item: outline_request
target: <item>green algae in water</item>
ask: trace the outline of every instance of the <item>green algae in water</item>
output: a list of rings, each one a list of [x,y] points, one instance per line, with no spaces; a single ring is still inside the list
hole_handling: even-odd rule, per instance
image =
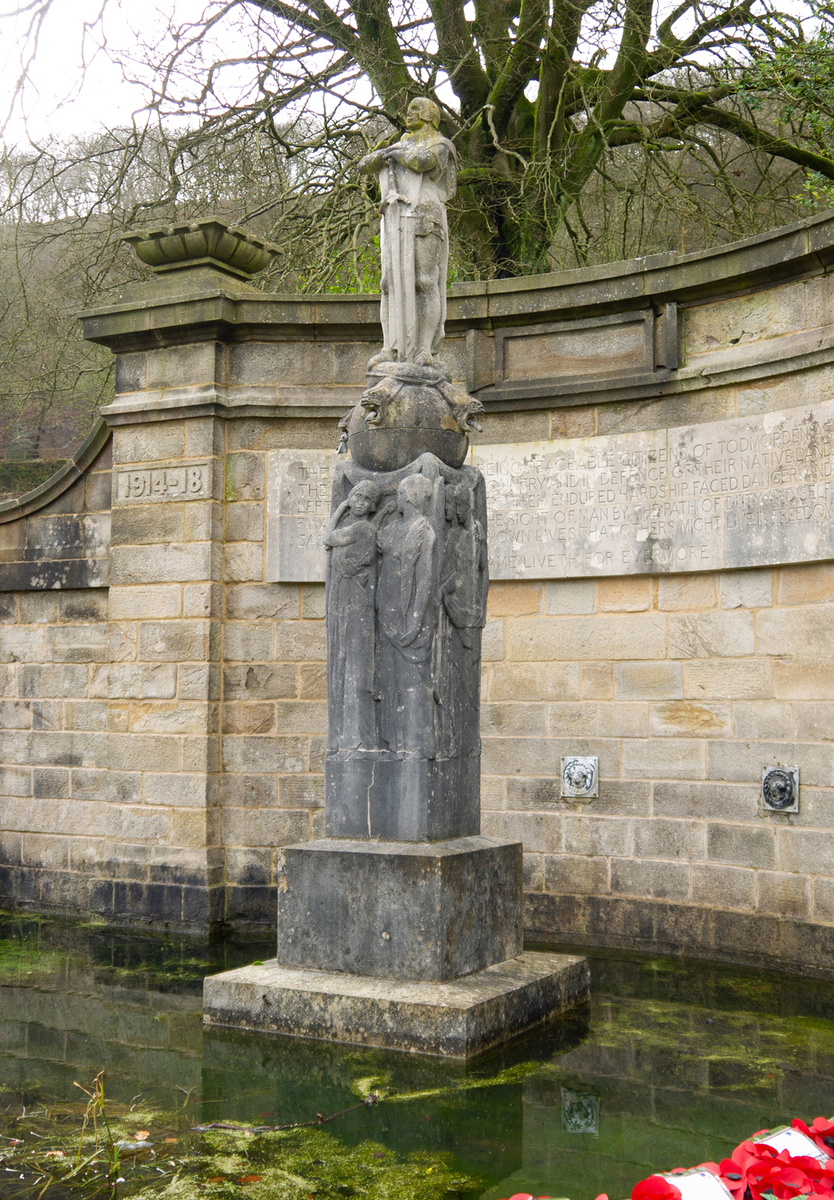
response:
[[[407,1196],[422,1200],[478,1196],[483,1183],[455,1167],[448,1154],[419,1151],[400,1156],[370,1139],[350,1148],[321,1128],[249,1135],[244,1131],[193,1131],[182,1110],[170,1112],[146,1106],[134,1109],[104,1100],[94,1132],[78,1105],[55,1104],[24,1115],[9,1109],[0,1114],[0,1130],[6,1147],[0,1151],[0,1195],[7,1197],[49,1196],[50,1200],[121,1195],[148,1200],[190,1200],[199,1195],[221,1200],[244,1194],[252,1200],[336,1200],[353,1195],[378,1200]]]
[[[578,1010],[569,1020],[466,1066],[373,1050],[202,1028],[199,985],[202,975],[270,955],[263,943],[210,944],[187,938],[154,938],[48,921],[21,924],[8,923],[0,951],[0,1083],[8,1097],[7,1135],[25,1104],[28,1117],[49,1098],[54,1125],[31,1126],[43,1139],[77,1138],[83,1106],[68,1107],[74,1081],[87,1082],[103,1067],[119,1141],[141,1128],[175,1137],[160,1160],[125,1162],[120,1195],[271,1195],[307,1195],[440,1196],[475,1188],[488,1200],[522,1191],[590,1200],[601,1192],[627,1197],[636,1181],[654,1171],[720,1158],[754,1130],[834,1111],[834,985],[708,964],[593,950],[591,1013]],[[349,1114],[321,1129],[265,1134],[191,1130],[214,1121],[253,1126],[287,1124],[354,1106],[374,1091],[383,1094],[382,1104]],[[0,1195],[22,1200],[38,1194],[5,1165],[0,1172]],[[62,1182],[48,1188],[43,1200],[66,1200],[83,1194]],[[27,1131],[24,1146],[11,1150],[16,1167],[38,1142]]]

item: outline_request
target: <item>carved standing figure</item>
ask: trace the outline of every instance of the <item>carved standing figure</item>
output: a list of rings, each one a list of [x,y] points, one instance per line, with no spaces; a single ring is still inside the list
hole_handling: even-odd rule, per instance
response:
[[[384,506],[371,518],[380,505],[381,489],[375,482],[367,480],[359,482],[332,515],[323,533],[323,541],[327,551],[326,597],[327,651],[327,684],[329,727],[328,748],[333,750],[374,749],[377,743],[374,695],[375,657],[375,600],[377,576],[377,533],[379,523],[388,510]]]
[[[359,163],[360,172],[378,175],[381,192],[382,319],[384,342],[381,352],[370,360],[369,367],[385,361],[404,361],[430,367],[443,342],[446,311],[446,281],[448,261],[448,237],[446,203],[456,192],[456,154],[453,144],[438,132],[440,113],[436,104],[425,97],[412,100],[406,115],[407,133],[396,144],[365,156]]]
[[[382,556],[376,600],[379,624],[380,729],[383,742],[389,750],[401,753],[414,752],[431,759],[435,752],[433,720],[432,644],[438,616],[438,504],[442,505],[443,481],[416,474],[405,478],[397,488],[398,515],[381,528],[377,540]]]
[[[474,512],[473,489],[465,482],[446,485],[446,514],[447,528],[440,585],[442,604],[439,632],[435,652],[435,671],[441,703],[438,722],[440,751],[447,756],[467,756],[479,753],[480,664],[481,630],[485,623],[488,582],[488,560],[486,535]]]

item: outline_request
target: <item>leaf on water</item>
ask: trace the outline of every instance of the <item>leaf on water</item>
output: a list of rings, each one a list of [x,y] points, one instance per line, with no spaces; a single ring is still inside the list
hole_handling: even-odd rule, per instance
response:
[[[164,1139],[165,1144],[166,1143],[177,1143],[178,1139],[173,1137],[169,1137]]]

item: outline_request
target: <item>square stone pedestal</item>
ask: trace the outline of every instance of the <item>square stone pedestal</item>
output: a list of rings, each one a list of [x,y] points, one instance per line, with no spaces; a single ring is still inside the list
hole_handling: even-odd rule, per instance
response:
[[[586,959],[547,953],[522,953],[522,846],[478,835],[441,842],[391,842],[330,838],[286,847],[278,891],[277,957],[273,960],[205,979],[203,1017],[206,1024],[272,1032],[297,1037],[386,1048],[465,1059],[544,1024],[589,997],[590,975]]]
[[[203,1021],[207,1024],[464,1059],[534,1029],[589,998],[591,973],[586,959],[553,953],[522,953],[511,959],[446,983],[408,982],[334,972],[286,968],[275,960],[226,972],[204,980]]]
[[[522,845],[474,835],[435,843],[390,842],[328,838],[287,847],[278,893],[277,960],[282,966],[334,971],[399,980],[434,982],[451,980],[516,957],[522,950]]]

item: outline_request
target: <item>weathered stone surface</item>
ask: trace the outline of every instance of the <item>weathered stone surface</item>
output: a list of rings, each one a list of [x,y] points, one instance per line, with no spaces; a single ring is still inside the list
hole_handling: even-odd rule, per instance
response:
[[[212,495],[212,466],[207,462],[189,463],[174,463],[151,468],[117,469],[114,473],[114,504],[143,504],[204,499]]]
[[[430,843],[374,842],[326,839],[286,848],[278,901],[278,961],[284,966],[330,969],[387,978],[436,981],[451,979],[516,956],[522,949],[521,912],[521,846],[517,843],[500,843],[484,836]]]
[[[485,625],[487,578],[482,478],[471,469],[455,470],[427,453],[400,472],[367,472],[346,463],[333,474],[333,513],[322,535],[328,550],[326,617],[327,635],[328,750],[326,762],[326,829],[332,837],[376,837],[396,841],[461,837],[479,832],[479,725],[481,628]]]
[[[490,535],[490,572],[492,579],[538,579],[735,569],[791,562],[812,562],[834,557],[831,431],[834,427],[834,400],[750,418],[592,438],[477,446],[471,460],[486,477]],[[312,451],[270,455],[270,485],[275,497],[268,575],[269,579],[322,579],[324,558],[315,544],[326,517],[326,503],[313,484],[332,470],[333,453]]]
[[[594,580],[562,580],[554,582],[548,582],[545,586],[545,610],[548,615],[576,615],[593,613],[595,609],[596,596]]]
[[[544,328],[532,326],[502,330],[496,336],[496,375],[504,382],[519,382],[528,380],[592,378],[602,373],[615,372],[624,376],[651,371],[653,364],[653,329],[652,314],[645,310],[602,317],[594,317]]]
[[[590,979],[587,960],[566,955],[527,953],[448,983],[402,982],[283,967],[276,961],[238,969],[204,980],[204,1023],[461,1058],[477,1054],[551,1019],[589,998]]]

